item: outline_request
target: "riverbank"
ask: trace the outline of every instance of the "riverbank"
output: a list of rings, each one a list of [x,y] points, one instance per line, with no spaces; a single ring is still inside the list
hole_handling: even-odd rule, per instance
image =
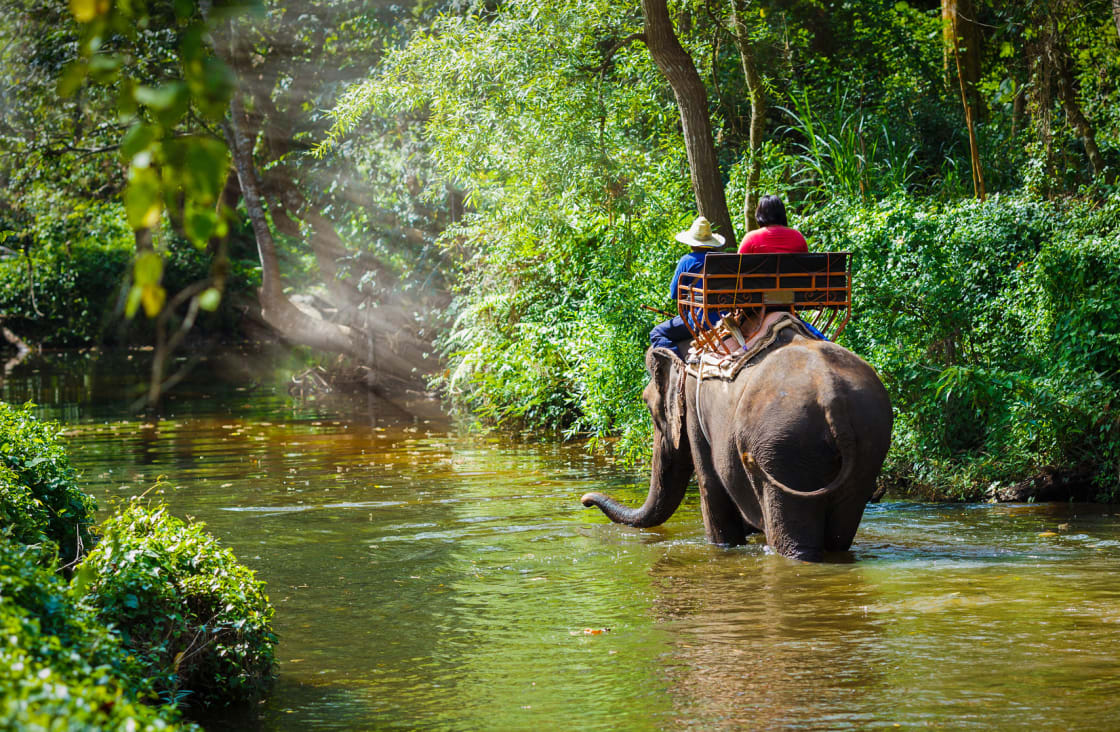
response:
[[[166,395],[159,410],[146,412],[151,417],[181,416],[217,397],[235,404],[249,404],[263,398],[276,407],[288,400],[314,412],[349,411],[358,404],[368,420],[416,420],[445,431],[471,422],[471,415],[449,416],[440,401],[424,390],[406,389],[383,395],[363,388],[306,390],[294,377],[308,378],[305,356],[275,341],[247,344],[231,344],[203,353],[178,354],[171,365],[173,369],[188,366],[186,379]],[[967,502],[1086,501],[1109,502],[1111,496],[1090,463],[1047,465],[1027,458],[1026,467],[1008,471],[1009,456],[988,457],[982,451],[983,470],[1003,470],[995,479],[968,464],[969,454],[957,453],[952,461],[940,460],[935,452],[915,458],[913,440],[937,425],[923,424],[921,415],[901,418],[894,448],[880,480],[879,498]],[[12,364],[17,378],[0,381],[0,398],[11,403],[72,403],[91,415],[117,414],[120,400],[140,409],[152,349],[143,347],[135,349],[52,350],[26,356]],[[600,438],[589,443],[578,436],[571,443],[577,449],[588,449],[616,462],[621,470],[643,472],[642,460],[627,456],[626,439]],[[572,439],[553,430],[541,429],[529,432],[545,440]],[[951,402],[937,395],[932,405],[919,404],[919,409],[936,409]],[[988,395],[992,399],[1021,399],[1021,392]],[[508,429],[492,432],[516,440]],[[923,393],[910,390],[906,399],[921,397]],[[646,410],[636,394],[633,406]],[[868,339],[866,322],[859,338]],[[71,419],[78,412],[71,410],[62,418]],[[887,369],[899,369],[899,364],[887,364]],[[854,324],[853,335],[862,327]]]
[[[269,686],[273,672],[272,608],[256,577],[197,523],[173,518],[159,499],[147,497],[151,487],[112,509],[104,521],[95,520],[96,501],[80,488],[56,424],[33,417],[30,407],[17,408],[0,401],[0,622],[6,630],[0,648],[0,722],[5,728],[20,729],[64,719],[68,727],[162,729],[180,724],[183,711],[247,704],[258,700]]]

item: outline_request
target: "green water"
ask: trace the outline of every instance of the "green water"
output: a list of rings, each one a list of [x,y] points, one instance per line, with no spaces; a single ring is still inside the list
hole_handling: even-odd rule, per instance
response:
[[[144,354],[133,359],[58,356],[21,363],[0,388],[5,401],[35,400],[44,414],[67,424],[74,462],[105,511],[120,499],[155,488],[178,515],[199,518],[267,582],[277,613],[279,677],[272,695],[258,711],[206,722],[213,729],[763,729],[974,728],[1111,729],[1120,721],[1120,506],[1052,505],[955,506],[892,502],[869,507],[848,563],[808,565],[773,556],[759,544],[728,551],[706,545],[695,492],[665,526],[647,531],[618,527],[577,501],[587,490],[604,490],[637,503],[644,497],[646,478],[613,467],[577,446],[457,433],[441,418],[369,399],[295,404],[260,357],[207,360],[181,385],[159,419],[128,412]]]

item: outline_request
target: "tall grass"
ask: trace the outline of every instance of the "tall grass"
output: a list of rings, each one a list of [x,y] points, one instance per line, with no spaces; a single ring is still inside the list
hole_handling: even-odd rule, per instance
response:
[[[779,107],[792,121],[778,132],[791,138],[791,156],[793,182],[803,199],[821,202],[838,196],[865,199],[906,190],[917,171],[915,160],[918,151],[916,146],[907,145],[890,135],[885,124],[874,125],[873,117],[860,108],[852,109],[848,94],[837,88],[834,93],[834,101],[822,113],[811,104],[807,91],[803,89],[792,94],[793,108]]]

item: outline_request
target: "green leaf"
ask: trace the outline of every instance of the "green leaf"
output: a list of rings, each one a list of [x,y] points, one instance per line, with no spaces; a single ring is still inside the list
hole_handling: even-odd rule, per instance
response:
[[[89,23],[109,9],[109,3],[105,0],[70,0],[69,5],[71,12],[79,23]]]
[[[130,162],[136,154],[148,148],[158,135],[158,128],[138,122],[131,127],[122,140],[120,149],[121,157]]]
[[[226,175],[229,167],[229,156],[226,146],[215,140],[204,138],[194,138],[186,149],[184,182],[189,196],[203,202],[210,203],[216,200],[225,184]]]
[[[92,564],[82,563],[71,580],[71,591],[77,596],[81,596],[85,594],[85,590],[97,576],[97,570]]]
[[[72,96],[80,87],[85,80],[89,72],[89,67],[87,63],[83,61],[75,61],[67,65],[59,79],[57,89],[60,96],[65,97]]]
[[[125,314],[126,318],[130,319],[134,317],[141,303],[142,288],[134,285],[130,288],[125,307]]]
[[[125,209],[129,224],[135,229],[151,228],[158,224],[162,209],[162,203],[160,197],[160,186],[158,176],[151,169],[133,167],[130,171],[130,180],[124,194]]]
[[[211,287],[201,293],[198,297],[199,308],[211,312],[217,310],[221,300],[221,293],[217,288]]]
[[[196,244],[200,246],[205,245],[214,234],[217,227],[217,215],[212,209],[203,209],[193,208],[186,214],[184,229],[188,237]]]
[[[181,82],[171,82],[158,87],[154,87],[143,85],[136,87],[133,93],[137,102],[157,111],[170,109],[177,105],[182,97],[186,96],[186,86]]]
[[[137,256],[134,263],[133,280],[134,284],[141,287],[158,284],[162,276],[163,268],[163,261],[159,254],[153,251],[144,251]]]
[[[140,299],[148,318],[155,318],[161,311],[166,300],[166,290],[161,286],[157,284],[151,284],[142,286]]]

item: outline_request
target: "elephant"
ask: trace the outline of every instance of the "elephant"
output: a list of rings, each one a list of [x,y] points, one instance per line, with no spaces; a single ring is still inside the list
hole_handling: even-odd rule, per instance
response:
[[[780,555],[807,561],[821,561],[826,552],[846,552],[850,547],[890,445],[893,414],[888,394],[873,368],[847,349],[797,328],[785,328],[772,346],[752,357],[730,378],[701,378],[671,350],[652,346],[645,354],[650,381],[642,393],[653,419],[654,442],[649,493],[641,508],[630,508],[601,493],[588,493],[580,499],[585,507],[597,506],[613,521],[638,528],[663,524],[680,505],[692,474],[696,474],[707,538],[712,543],[731,546],[744,544],[750,534],[762,532],[768,545]]]

